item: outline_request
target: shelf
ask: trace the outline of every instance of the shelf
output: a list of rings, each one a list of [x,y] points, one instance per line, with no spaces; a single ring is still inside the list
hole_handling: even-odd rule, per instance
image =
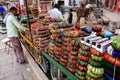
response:
[[[50,62],[51,63],[55,65],[57,67],[70,79],[68,80],[78,80],[74,75],[67,70],[61,65],[49,56],[47,53],[43,52],[42,51],[42,55],[46,57]]]

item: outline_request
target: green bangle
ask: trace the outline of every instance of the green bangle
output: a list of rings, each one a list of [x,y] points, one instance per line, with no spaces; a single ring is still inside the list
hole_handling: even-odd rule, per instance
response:
[[[103,65],[103,67],[109,69],[110,70],[114,70],[114,65],[113,65],[108,62],[104,60]],[[120,68],[117,68],[116,66],[116,74],[120,74]]]
[[[89,64],[88,63],[87,69],[88,67],[88,71],[89,69],[92,73],[100,75],[99,74],[101,75],[104,74],[104,68],[96,68],[92,66]]]
[[[85,76],[79,76],[76,72],[75,75],[78,79],[79,77],[79,80],[85,80]]]
[[[78,58],[78,63],[82,66],[87,66],[88,64],[88,63],[83,61],[79,59]]]
[[[99,79],[96,79],[92,78],[88,75],[86,75],[86,80],[105,80],[105,78],[103,77]]]
[[[103,56],[97,57],[99,56],[93,55],[91,55],[92,59],[92,60],[97,61],[101,61],[105,58]]]
[[[90,56],[91,55],[89,51],[80,50],[80,54],[81,54],[85,56]]]
[[[87,76],[88,75],[93,78],[95,79],[99,79],[104,76],[101,74],[97,75],[93,73],[89,70],[87,72]]]
[[[85,51],[89,51],[90,49],[90,47],[83,44],[80,44],[81,49]]]
[[[103,66],[103,64],[102,66],[103,62],[99,62],[92,60],[89,62],[93,67],[95,67],[99,68]]]
[[[84,76],[88,73],[84,72],[80,71],[81,70],[76,69],[76,73],[81,76]]]

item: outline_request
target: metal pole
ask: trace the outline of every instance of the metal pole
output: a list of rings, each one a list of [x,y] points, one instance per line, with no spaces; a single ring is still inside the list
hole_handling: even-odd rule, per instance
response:
[[[33,50],[32,50],[34,54],[34,44],[32,35],[31,30],[32,32],[31,27],[29,15],[28,5],[27,0],[25,0],[26,9],[28,22],[28,26],[29,28],[32,41],[33,46]]]

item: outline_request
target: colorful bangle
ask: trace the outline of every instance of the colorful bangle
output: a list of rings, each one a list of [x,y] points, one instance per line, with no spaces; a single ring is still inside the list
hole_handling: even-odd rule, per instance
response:
[[[81,76],[84,76],[88,73],[84,72],[80,71],[81,70],[76,69],[76,73]]]
[[[80,50],[80,54],[81,54],[85,56],[90,56],[91,55],[89,51]]]
[[[79,65],[78,69],[81,71],[87,72],[88,69],[86,69],[88,68],[80,65]]]
[[[118,38],[114,40],[113,41],[111,44],[113,48],[114,49],[118,51],[120,51],[120,38]]]
[[[65,68],[70,71],[70,72],[74,74],[75,73],[75,69],[72,68],[68,66]]]
[[[103,56],[103,54],[95,49],[96,48],[90,48],[91,55],[92,54],[98,56]]]
[[[113,78],[106,73],[104,74],[107,79],[108,80],[115,80]]]
[[[103,61],[104,57],[103,56],[99,57],[95,55],[91,55],[92,59],[92,60],[97,61]]]
[[[114,65],[115,65],[120,68],[120,59],[118,59],[112,56],[107,53],[104,53],[104,56],[105,60]]]
[[[92,60],[89,62],[91,66],[92,65],[94,67],[95,67],[99,68],[103,66],[103,64],[102,66],[103,62],[99,62]]]
[[[113,72],[111,70],[105,69],[105,72],[111,76],[113,76]],[[119,75],[115,74],[115,78],[118,80],[120,80],[120,78],[119,74],[117,74]]]
[[[60,58],[60,62],[65,63],[67,63],[67,60],[61,57]]]
[[[116,50],[113,50],[112,53],[113,56],[120,58],[120,52]]]
[[[82,54],[78,54],[78,59],[83,60],[81,61],[88,62],[90,59],[90,57],[83,56]]]
[[[82,44],[80,44],[80,48],[85,51],[89,51],[90,49],[90,47],[86,45]]]
[[[78,58],[78,63],[83,66],[87,66],[88,64],[88,63],[83,61],[79,59]]]
[[[85,80],[85,76],[81,76],[76,73],[75,72],[75,76],[80,80]]]
[[[89,69],[92,73],[100,75],[99,74],[101,75],[104,74],[104,68],[96,68],[92,66],[89,64],[88,63],[87,69],[88,67],[88,71]]]
[[[97,75],[93,73],[89,70],[87,71],[87,75],[88,75],[93,78],[95,79],[99,79],[103,77],[103,74],[101,74]]]

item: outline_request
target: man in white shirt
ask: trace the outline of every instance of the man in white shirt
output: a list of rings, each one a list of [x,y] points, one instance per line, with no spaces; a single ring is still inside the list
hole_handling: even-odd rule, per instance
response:
[[[18,21],[17,21],[15,17],[17,14],[17,9],[15,7],[11,7],[10,10],[10,11],[6,16],[4,20],[5,24],[6,22],[7,31],[7,35],[10,39],[10,40],[12,43],[16,57],[16,61],[21,64],[25,62],[24,55],[23,54],[23,50],[21,46],[21,44],[19,40],[18,29],[22,29],[20,30],[25,31],[25,28],[20,25]]]
[[[52,18],[57,18],[58,19],[63,18],[62,14],[59,10],[59,5],[57,4],[55,4],[54,8],[48,11],[48,15]]]

